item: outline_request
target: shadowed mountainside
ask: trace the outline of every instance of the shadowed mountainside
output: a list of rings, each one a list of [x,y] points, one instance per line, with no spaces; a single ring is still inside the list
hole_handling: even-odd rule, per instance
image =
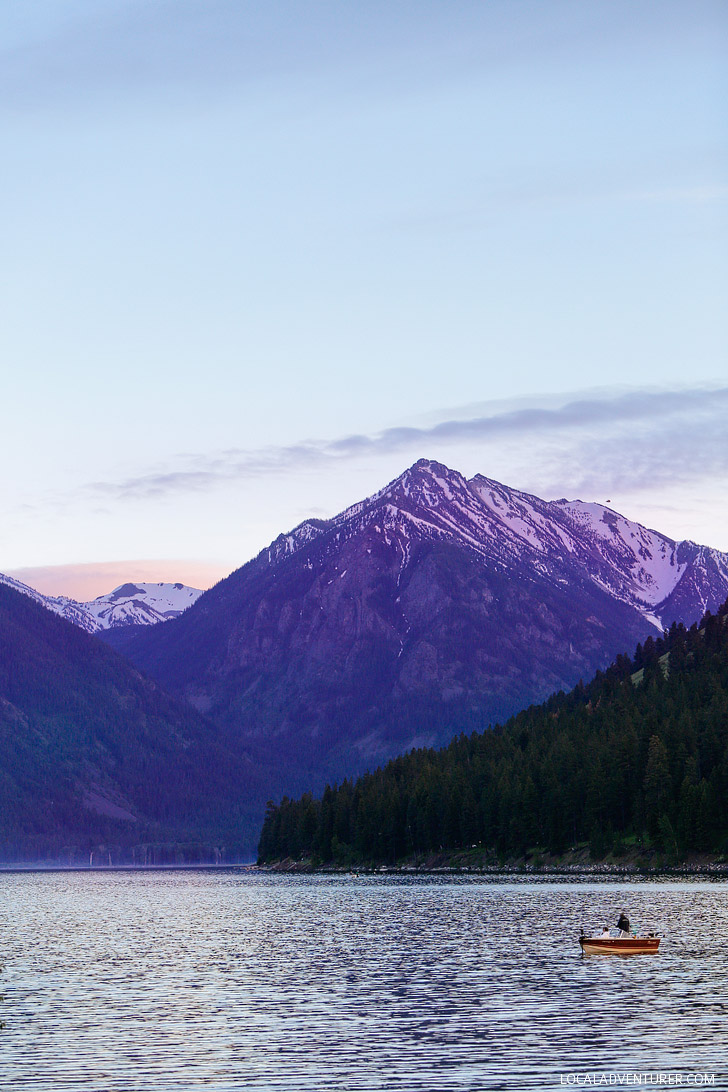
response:
[[[0,584],[0,859],[5,861],[42,859],[67,863],[88,862],[94,852],[98,861],[214,859],[223,846],[227,858],[248,858],[260,820],[261,790],[257,770],[242,752],[225,747],[216,728],[186,703],[173,699],[100,641],[9,587]]]

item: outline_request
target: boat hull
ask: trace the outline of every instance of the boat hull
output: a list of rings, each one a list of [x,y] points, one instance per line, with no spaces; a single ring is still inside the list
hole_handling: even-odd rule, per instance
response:
[[[658,952],[661,937],[588,938],[580,936],[579,941],[583,954],[616,954],[620,955],[639,954],[653,954]]]

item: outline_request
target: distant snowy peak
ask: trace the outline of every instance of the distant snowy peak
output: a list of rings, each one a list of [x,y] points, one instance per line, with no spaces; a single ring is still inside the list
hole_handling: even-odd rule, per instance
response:
[[[127,583],[84,605],[91,615],[97,620],[99,629],[106,629],[121,625],[136,624],[153,624],[176,617],[195,602],[203,592],[178,583]]]
[[[286,555],[317,549],[316,539],[326,540],[328,552],[339,543],[366,532],[380,539],[386,548],[396,546],[403,566],[409,561],[412,541],[443,540],[452,542],[478,555],[486,566],[523,578],[528,571],[554,583],[586,578],[616,599],[635,608],[659,630],[678,617],[693,618],[718,605],[728,594],[728,555],[688,541],[679,542],[641,525],[600,504],[569,500],[546,501],[477,474],[470,480],[440,463],[421,459],[378,493],[349,507],[332,519],[306,521],[289,534],[280,536],[267,551],[267,561],[274,564]]]
[[[203,592],[178,583],[127,583],[89,602],[79,602],[66,597],[47,596],[10,577],[0,574],[0,581],[35,600],[42,605],[91,633],[125,625],[150,625],[176,617],[195,602]]]

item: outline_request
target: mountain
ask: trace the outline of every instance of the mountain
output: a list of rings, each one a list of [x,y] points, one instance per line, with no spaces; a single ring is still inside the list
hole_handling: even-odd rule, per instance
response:
[[[576,846],[596,858],[622,859],[630,849],[646,862],[667,864],[699,853],[728,854],[728,600],[716,615],[707,614],[698,627],[673,626],[664,638],[648,639],[632,660],[624,655],[587,685],[520,713],[502,728],[453,740],[446,749],[413,751],[353,783],[345,782],[316,801],[310,795],[269,808],[260,842],[260,862],[305,858],[351,867],[360,862],[392,864],[399,858],[461,851],[461,863],[473,865],[513,858],[534,860],[544,852],[560,855]]]
[[[8,576],[0,574],[0,582],[27,596],[90,633],[96,633],[103,630],[125,625],[150,625],[176,617],[196,601],[203,592],[178,583],[127,583],[89,602],[79,602],[71,598],[47,596]]]
[[[728,556],[706,547],[672,540],[597,504],[563,500],[547,502],[478,475],[470,480],[438,463],[421,460],[381,491],[330,520],[307,520],[205,594],[185,614],[161,627],[110,631],[107,638],[146,671],[279,769],[270,790],[291,792],[321,786],[327,778],[360,771],[412,746],[442,744],[459,731],[483,727],[594,674],[623,649],[658,633],[675,619],[690,623],[728,595]]]
[[[9,587],[0,584],[0,861],[41,860],[88,864],[91,853],[109,862],[246,858],[256,837],[264,795],[256,768],[241,748],[227,746],[218,729],[187,704],[173,699],[102,642]]]

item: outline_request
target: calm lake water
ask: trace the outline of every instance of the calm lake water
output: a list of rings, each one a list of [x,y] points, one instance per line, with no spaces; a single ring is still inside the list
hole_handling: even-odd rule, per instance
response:
[[[561,1088],[570,1074],[648,1071],[714,1075],[713,1088],[728,1088],[728,886],[725,882],[589,881],[437,877],[290,877],[249,873],[237,871],[0,874],[0,1020],[0,1088],[95,1092],[172,1092],[176,1090],[460,1090]],[[582,957],[577,942],[579,928],[612,925],[623,906],[634,925],[667,933],[658,956]]]

